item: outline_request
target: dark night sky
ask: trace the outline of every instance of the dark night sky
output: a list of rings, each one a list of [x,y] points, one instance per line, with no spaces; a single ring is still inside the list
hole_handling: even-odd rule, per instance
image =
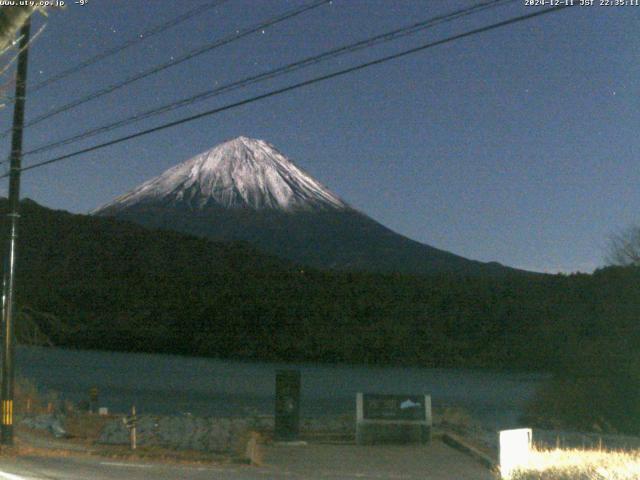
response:
[[[23,173],[23,194],[49,207],[86,213],[173,165],[238,134],[265,139],[355,207],[393,229],[416,240],[475,259],[540,271],[590,271],[603,263],[608,235],[640,221],[639,125],[640,6],[605,7],[596,5],[569,9],[447,44],[390,62],[52,165]],[[457,0],[336,0],[327,5],[203,55],[27,129],[26,150],[219,85],[477,2]],[[232,0],[27,97],[27,120],[68,102],[235,31],[306,3],[299,0]],[[125,41],[205,1],[90,0],[83,7],[69,2],[66,9],[35,20],[33,30],[47,24],[30,51],[29,82],[34,84],[89,57]],[[399,40],[181,109],[76,144],[23,159],[26,165],[322,74],[534,10],[523,0]],[[0,110],[0,126],[9,128],[12,108]],[[6,158],[10,142],[4,138],[1,154]],[[0,194],[7,195],[5,179]]]

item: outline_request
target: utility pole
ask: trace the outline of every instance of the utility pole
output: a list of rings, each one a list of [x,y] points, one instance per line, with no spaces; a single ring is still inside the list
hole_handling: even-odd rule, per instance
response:
[[[1,406],[0,441],[3,445],[13,445],[14,361],[14,338],[15,282],[16,246],[18,234],[21,162],[27,73],[28,47],[30,35],[30,20],[26,21],[20,31],[19,53],[17,67],[17,71],[10,164],[9,189],[9,236],[4,261],[3,293],[2,300],[3,339],[2,360],[2,374],[0,392],[2,402]]]

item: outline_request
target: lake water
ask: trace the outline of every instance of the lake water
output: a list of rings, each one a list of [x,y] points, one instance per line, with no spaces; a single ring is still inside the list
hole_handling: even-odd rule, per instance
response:
[[[127,412],[134,403],[139,413],[174,414],[189,412],[195,415],[240,415],[256,411],[262,414],[274,413],[275,371],[283,368],[300,370],[302,380],[301,415],[343,414],[354,413],[356,392],[387,393],[425,393],[431,395],[434,408],[447,405],[465,407],[476,419],[489,428],[506,428],[520,426],[517,420],[525,404],[546,376],[541,374],[502,372],[482,370],[445,369],[307,364],[285,364],[182,357],[170,355],[121,353],[71,350],[39,347],[18,347],[16,351],[17,375],[33,379],[40,388],[57,390],[64,398],[74,401],[87,399],[90,387],[99,388],[100,405],[117,412]]]

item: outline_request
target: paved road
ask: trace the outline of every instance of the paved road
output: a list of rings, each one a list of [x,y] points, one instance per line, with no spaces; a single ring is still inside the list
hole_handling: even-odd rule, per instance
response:
[[[0,458],[0,480],[119,480],[124,478],[134,480],[263,480],[267,479],[308,480],[468,480],[495,480],[491,473],[471,458],[445,445],[438,440],[427,446],[383,446],[363,447],[345,445],[273,446],[265,449],[265,466],[255,467],[238,465],[220,466],[177,466],[165,464],[108,460],[91,457],[34,457]]]

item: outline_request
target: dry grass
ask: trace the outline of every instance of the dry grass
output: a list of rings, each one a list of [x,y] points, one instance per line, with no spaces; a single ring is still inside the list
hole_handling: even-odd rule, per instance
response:
[[[248,431],[241,435],[231,455],[188,450],[178,450],[156,446],[139,446],[134,452],[127,446],[98,444],[97,441],[105,424],[120,417],[115,415],[102,416],[76,410],[73,405],[67,403],[63,405],[58,394],[54,392],[42,392],[30,379],[16,378],[14,403],[16,413],[24,415],[35,415],[54,412],[64,408],[65,414],[64,427],[70,438],[56,439],[51,433],[40,430],[33,430],[22,425],[16,424],[15,446],[0,448],[0,457],[32,456],[53,457],[80,456],[87,455],[132,460],[149,460],[173,464],[215,464],[238,463],[261,465],[263,461],[262,445],[265,440],[263,435],[255,431]]]
[[[250,431],[241,437],[241,443],[237,457],[242,461],[255,466],[262,466],[264,463],[264,453],[262,447],[264,441],[260,433],[254,431]]]
[[[575,450],[537,450],[532,450],[527,467],[513,473],[511,480],[635,480],[640,479],[640,451],[627,452],[617,451]]]
[[[63,406],[58,392],[51,390],[44,392],[38,389],[34,382],[28,378],[20,377],[16,379],[14,394],[14,414],[37,414],[52,413],[56,407],[63,407],[69,411],[71,406],[67,401]]]
[[[122,460],[137,461],[146,460],[173,465],[199,465],[214,464],[219,465],[231,463],[235,460],[227,456],[196,451],[177,451],[160,447],[140,447],[134,451],[125,446],[89,445],[83,451],[60,448],[49,448],[36,447],[18,438],[13,446],[0,448],[0,458],[13,458],[27,456],[32,456],[50,458],[77,457],[88,456]]]
[[[32,445],[20,437],[20,428],[17,429],[17,434],[14,438],[14,445],[8,446],[0,445],[0,458],[12,458],[24,456],[57,457],[67,457],[77,455],[77,453],[66,449],[58,448],[42,448]]]
[[[86,454],[107,458],[113,458],[129,460],[150,460],[155,462],[171,464],[182,464],[187,465],[194,464],[198,465],[205,464],[225,464],[232,463],[236,460],[226,455],[190,450],[177,450],[156,446],[140,446],[134,451],[126,446],[104,445],[96,445],[94,444]]]
[[[443,408],[434,408],[432,413],[433,417],[433,425],[437,428],[453,431],[465,435],[475,430],[479,430],[479,425],[472,417],[468,411],[460,407],[454,406],[448,406]]]
[[[18,426],[15,446],[8,448],[0,448],[0,457],[7,456],[11,457],[27,455],[49,457],[80,456],[86,455],[129,460],[151,460],[157,462],[173,464],[218,464],[239,463],[260,466],[264,461],[262,446],[264,439],[261,434],[253,431],[247,431],[238,438],[237,444],[230,454],[215,453],[192,450],[180,450],[154,445],[139,445],[135,451],[126,445],[107,445],[96,443],[105,424],[119,416],[102,416],[81,412],[74,412],[66,415],[65,429],[71,438],[57,439],[49,432],[35,431],[22,426]]]

